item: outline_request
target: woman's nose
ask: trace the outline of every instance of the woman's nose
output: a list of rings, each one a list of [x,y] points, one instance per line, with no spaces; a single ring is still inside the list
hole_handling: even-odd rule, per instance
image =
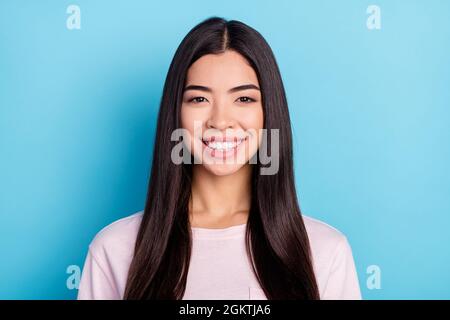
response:
[[[209,118],[206,123],[207,128],[211,128],[219,130],[223,130],[229,128],[233,128],[236,122],[234,118],[226,104],[222,102],[218,102],[213,105]]]

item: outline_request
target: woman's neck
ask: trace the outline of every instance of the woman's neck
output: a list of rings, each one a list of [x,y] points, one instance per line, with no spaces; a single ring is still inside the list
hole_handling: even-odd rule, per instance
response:
[[[210,172],[201,165],[195,165],[193,169],[192,191],[189,203],[189,215],[191,227],[223,228],[234,225],[246,223],[249,212],[251,200],[251,173],[252,167],[248,163],[231,175],[219,176]]]

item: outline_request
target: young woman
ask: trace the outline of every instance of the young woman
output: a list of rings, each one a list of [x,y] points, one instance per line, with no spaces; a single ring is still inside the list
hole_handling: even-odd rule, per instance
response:
[[[279,69],[270,47],[257,31],[242,23],[214,17],[204,21],[192,29],[183,40],[176,52],[167,75],[160,107],[148,195],[144,210],[110,224],[98,233],[90,245],[79,287],[78,299],[360,299],[361,295],[351,249],[345,235],[327,224],[303,215],[298,204],[294,182],[291,127],[286,97]],[[178,161],[175,150],[179,145],[173,134],[179,129],[183,130],[183,143],[191,161]],[[261,150],[264,145],[271,153],[273,170],[268,172],[268,163],[262,161]]]

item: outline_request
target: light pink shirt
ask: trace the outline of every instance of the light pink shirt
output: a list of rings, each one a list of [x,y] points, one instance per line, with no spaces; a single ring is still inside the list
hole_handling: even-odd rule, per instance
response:
[[[267,299],[252,271],[245,247],[245,223],[222,229],[192,228],[193,234],[192,254],[187,279],[186,289],[183,299],[222,299],[226,300]],[[90,245],[84,266],[78,292],[78,299],[122,299],[126,283],[127,275],[133,252],[136,237],[142,217],[142,210],[132,215],[116,221],[102,229],[95,237]],[[361,299],[360,289],[351,249],[346,237],[338,230],[318,220],[303,215],[304,220],[311,246],[314,268],[321,299]]]

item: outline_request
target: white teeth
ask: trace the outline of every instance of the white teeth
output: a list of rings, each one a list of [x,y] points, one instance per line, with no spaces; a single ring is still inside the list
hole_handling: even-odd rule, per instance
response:
[[[237,146],[241,144],[243,140],[239,140],[236,142],[222,142],[208,141],[204,141],[205,143],[209,148],[221,151],[225,151],[230,150],[237,147]]]

